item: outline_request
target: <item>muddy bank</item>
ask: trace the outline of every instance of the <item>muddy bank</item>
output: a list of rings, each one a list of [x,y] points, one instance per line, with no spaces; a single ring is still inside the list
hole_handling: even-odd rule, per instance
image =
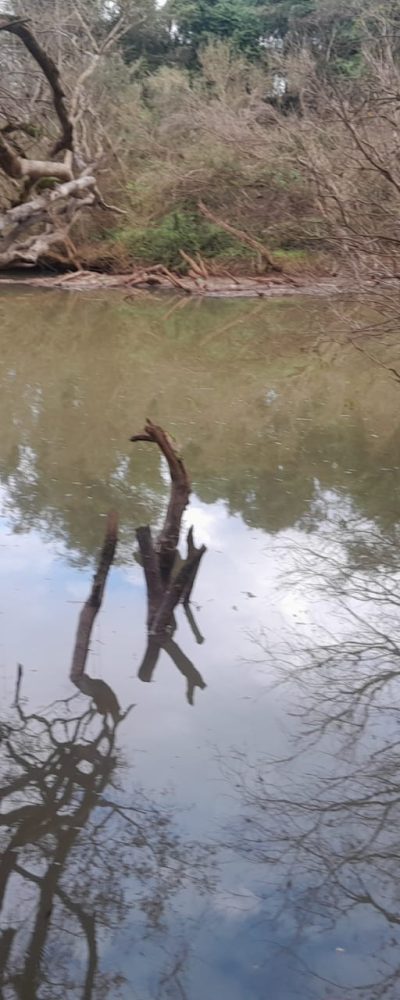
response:
[[[27,272],[0,277],[0,286],[15,284],[46,288],[56,288],[85,291],[104,289],[124,289],[131,295],[145,291],[174,289],[184,295],[225,298],[244,297],[248,298],[297,295],[330,295],[350,290],[339,279],[327,278],[295,278],[287,276],[275,276],[238,278],[234,277],[213,277],[203,278],[181,277],[170,272],[166,273],[154,272],[135,273],[131,275],[106,274],[88,271],[82,271],[66,274],[46,276]]]

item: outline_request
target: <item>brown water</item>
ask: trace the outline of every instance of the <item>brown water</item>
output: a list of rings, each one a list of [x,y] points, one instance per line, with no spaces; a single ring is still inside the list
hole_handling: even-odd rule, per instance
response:
[[[2,761],[0,995],[8,998],[188,998],[192,1000],[312,1000],[397,998],[400,992],[398,861],[400,808],[398,688],[400,667],[399,596],[399,386],[374,359],[393,362],[394,345],[359,351],[344,343],[345,322],[335,305],[322,300],[188,302],[166,297],[125,301],[121,294],[37,293],[16,288],[1,291],[0,414],[0,729]],[[188,705],[185,678],[163,652],[150,685],[136,678],[145,645],[146,597],[142,570],[135,556],[135,527],[160,524],[168,495],[168,471],[153,447],[128,443],[149,415],[175,436],[193,478],[193,495],[184,521],[207,548],[192,601],[197,633],[180,611],[176,639],[207,685]],[[99,686],[76,696],[68,674],[77,622],[111,507],[120,517],[120,544],[95,629],[87,669],[92,680],[107,681],[121,708],[99,702]],[[20,699],[15,705],[17,662],[23,665]]]

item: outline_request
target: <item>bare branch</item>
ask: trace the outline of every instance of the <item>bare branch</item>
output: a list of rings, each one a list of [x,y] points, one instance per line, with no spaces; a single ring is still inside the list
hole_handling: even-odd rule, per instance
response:
[[[65,101],[65,94],[61,86],[59,72],[53,60],[43,49],[28,27],[26,21],[19,19],[0,18],[0,31],[6,31],[18,36],[42,71],[47,80],[52,91],[54,107],[61,126],[61,135],[54,146],[51,152],[52,157],[64,149],[73,149],[73,126],[67,111]]]

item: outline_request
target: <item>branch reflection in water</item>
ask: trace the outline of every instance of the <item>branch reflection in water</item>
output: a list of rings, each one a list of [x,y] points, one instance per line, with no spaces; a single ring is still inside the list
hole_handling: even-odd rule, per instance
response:
[[[258,639],[265,659],[280,665],[281,681],[290,690],[292,743],[286,758],[250,760],[248,754],[239,752],[224,771],[239,798],[241,819],[234,835],[229,836],[230,847],[254,864],[259,893],[263,901],[266,940],[277,942],[298,973],[299,997],[304,995],[300,984],[304,973],[309,998],[311,971],[316,997],[343,998],[358,996],[365,1000],[394,1000],[400,995],[400,910],[398,880],[400,812],[399,680],[400,676],[400,601],[399,540],[397,527],[386,539],[370,522],[354,524],[350,509],[344,521],[328,511],[313,548],[303,545],[298,550],[291,578],[285,581],[293,596],[308,596],[307,621],[303,639],[300,625],[280,648],[272,648],[266,635]]]
[[[25,1000],[38,996],[55,1000],[66,997],[95,998],[123,995],[127,982],[121,970],[121,955],[112,966],[113,940],[118,953],[125,920],[129,915],[129,935],[136,935],[164,929],[172,897],[189,885],[201,893],[208,888],[209,852],[194,843],[183,843],[175,831],[168,808],[157,805],[137,787],[127,791],[119,776],[125,765],[117,743],[118,730],[134,706],[121,710],[116,696],[109,684],[86,674],[87,655],[95,617],[100,608],[117,541],[117,517],[111,513],[89,597],[80,614],[70,676],[78,690],[92,701],[83,708],[78,694],[59,701],[39,712],[29,712],[22,697],[23,669],[18,665],[14,704],[0,723],[2,758],[0,834],[2,857],[0,864],[0,996]],[[164,590],[167,606],[161,600],[159,624],[150,640],[158,650],[163,644],[186,677],[193,693],[197,680],[168,632],[175,602],[170,597],[188,599],[203,550],[195,550],[191,538],[188,559],[174,579],[170,576],[177,552],[171,553],[171,567]],[[156,995],[170,995],[171,982],[183,996],[182,967],[188,944],[182,941],[172,969],[160,976]],[[106,968],[99,967],[105,950]]]

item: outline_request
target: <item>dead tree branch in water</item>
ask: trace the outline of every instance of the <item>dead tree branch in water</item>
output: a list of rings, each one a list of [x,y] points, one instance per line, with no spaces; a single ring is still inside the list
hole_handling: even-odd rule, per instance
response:
[[[186,676],[188,685],[187,696],[189,703],[193,705],[193,693],[196,686],[202,688],[206,686],[200,674],[172,639],[176,626],[173,612],[180,602],[184,605],[193,632],[198,642],[203,641],[189,609],[190,598],[201,560],[206,550],[205,546],[196,549],[193,538],[193,528],[189,530],[187,537],[188,554],[185,560],[180,559],[178,549],[183,514],[188,503],[191,489],[189,477],[182,459],[168,434],[161,428],[148,419],[143,432],[131,436],[131,441],[156,443],[167,462],[171,479],[171,492],[165,519],[157,542],[153,543],[150,527],[139,527],[136,533],[146,581],[148,606],[147,622],[148,644],[138,675],[142,681],[150,682],[162,647],[167,651],[180,672]]]
[[[144,431],[137,435],[133,435],[130,440],[134,442],[140,441],[156,443],[168,463],[171,479],[171,495],[164,523],[158,543],[159,563],[162,580],[165,581],[169,579],[174,564],[180,533],[182,516],[189,500],[191,489],[189,478],[183,462],[178,453],[169,435],[160,427],[147,420]]]

